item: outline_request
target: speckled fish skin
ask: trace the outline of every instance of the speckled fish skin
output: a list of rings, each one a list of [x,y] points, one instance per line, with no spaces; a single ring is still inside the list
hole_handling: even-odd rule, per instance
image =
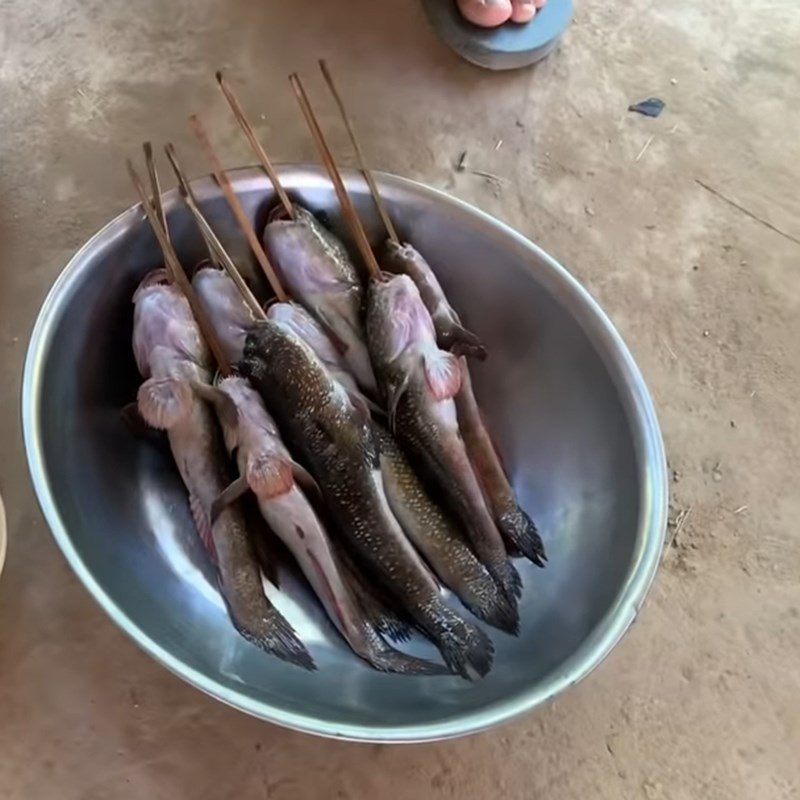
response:
[[[260,397],[244,377],[232,376],[222,380],[215,389],[231,401],[223,406],[220,418],[229,452],[235,452],[240,473],[255,496],[264,519],[293,554],[303,573],[334,624],[355,653],[379,670],[404,674],[440,674],[445,670],[441,665],[409,656],[388,646],[370,622],[353,594],[328,534],[308,500],[294,480],[292,459]]]
[[[438,346],[442,349],[456,354],[472,356],[483,360],[487,354],[485,346],[475,334],[463,327],[459,316],[451,306],[433,270],[424,258],[412,245],[389,240],[385,243],[381,264],[382,268],[391,273],[408,275],[416,284],[422,300],[430,314],[435,328]]]
[[[258,326],[248,337],[241,369],[263,396],[270,398],[273,413],[295,451],[317,480],[338,530],[347,536],[361,567],[369,572],[414,619],[418,626],[434,640],[450,669],[466,678],[489,672],[494,648],[486,635],[447,606],[438,593],[438,587],[391,512],[383,488],[377,452],[369,418],[359,413],[340,384],[333,380],[309,346],[270,320]]]
[[[546,558],[542,541],[535,525],[529,516],[519,505],[484,423],[474,394],[466,360],[462,358],[462,384],[455,398],[459,425],[469,456],[478,475],[495,522],[503,537],[511,549],[521,553],[538,566],[542,566]],[[435,326],[438,344],[442,349],[480,358],[484,358],[487,352],[476,336],[463,328],[457,314],[450,305],[431,267],[411,245],[388,241],[386,245],[382,265],[389,272],[408,275],[415,283]]]
[[[390,506],[410,539],[421,553],[439,579],[459,597],[466,607],[480,619],[508,633],[517,634],[519,629],[519,617],[517,609],[471,550],[451,516],[434,501],[394,439],[385,428],[375,423],[375,434],[379,445],[381,470]]]
[[[190,506],[200,537],[217,570],[220,589],[234,624],[241,635],[264,650],[290,663],[314,670],[313,660],[287,621],[271,604],[264,594],[257,559],[246,531],[241,511],[236,504],[228,506],[212,521],[210,508],[231,479],[227,458],[212,411],[194,393],[191,383],[208,383],[211,378],[211,360],[185,298],[176,287],[164,284],[165,273],[160,271],[145,278],[135,295],[133,348],[141,374],[146,379],[140,388],[137,400],[141,416],[154,428],[166,430],[174,459],[189,494]]]
[[[367,327],[371,355],[388,407],[393,430],[399,441],[442,492],[451,510],[465,528],[477,556],[504,590],[510,600],[519,596],[521,589],[519,576],[509,559],[501,536],[490,514],[459,432],[453,398],[460,387],[460,363],[457,357],[438,349],[432,320],[411,277],[396,274],[384,281],[371,280],[368,290]]]
[[[309,211],[295,205],[295,219],[274,219],[266,224],[263,240],[283,283],[290,295],[307,309],[334,339],[359,386],[370,396],[376,396],[377,388],[366,345],[363,318],[364,291],[359,276],[342,242],[322,225]]]

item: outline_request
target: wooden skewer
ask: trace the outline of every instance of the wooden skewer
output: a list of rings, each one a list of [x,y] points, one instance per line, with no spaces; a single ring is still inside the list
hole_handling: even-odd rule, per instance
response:
[[[351,121],[333,79],[327,64],[324,59],[320,59],[318,63],[330,91],[338,108],[356,155],[359,167],[369,187],[379,215],[391,241],[399,244],[399,237],[387,211],[379,192],[372,173],[368,166]]]
[[[163,207],[160,182],[155,164],[153,150],[151,142],[147,141],[142,144],[147,169],[152,190],[152,196],[151,201],[168,239],[169,233],[165,211]]]
[[[216,71],[216,80],[233,113],[272,184],[279,199],[290,219],[295,219],[294,209],[266,152],[260,142],[239,100],[225,79],[221,71]]]
[[[179,190],[203,237],[213,259],[223,268],[235,283],[243,298],[257,319],[265,319],[266,315],[233,261],[200,210],[192,189],[178,161],[174,146],[169,142],[165,147],[165,151],[178,180]]]
[[[298,75],[294,72],[289,79],[324,164],[334,185],[345,219],[355,240],[360,253],[374,279],[383,280],[382,274],[357,213],[339,172],[332,154],[324,137]]]
[[[142,206],[163,253],[168,273],[185,295],[202,334],[216,360],[221,373],[228,376],[231,372],[231,367],[205,311],[193,289],[176,253],[170,242],[154,208],[149,201],[145,188],[131,161],[126,161],[129,175],[140,198]]]
[[[179,182],[179,189],[185,200],[184,192],[192,197],[195,206],[197,206],[196,199],[185,175],[179,164],[174,146],[169,142],[165,147],[165,151],[167,156]],[[214,265],[218,267],[222,266],[220,262],[216,247],[213,242],[209,240],[204,229],[198,225],[206,246],[208,252],[209,258]]]
[[[199,119],[195,114],[189,118],[190,127],[196,138],[212,169],[213,174],[250,245],[278,300],[284,302],[288,299],[286,293],[257,237],[243,208],[236,195],[232,185]]]

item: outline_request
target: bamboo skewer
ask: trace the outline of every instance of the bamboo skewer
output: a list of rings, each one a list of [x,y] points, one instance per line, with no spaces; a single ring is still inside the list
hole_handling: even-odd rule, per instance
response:
[[[232,185],[199,119],[196,115],[192,115],[189,119],[190,126],[198,142],[212,169],[213,174],[250,245],[278,300],[284,302],[288,299],[286,293],[256,235],[249,220],[236,195]]]
[[[279,199],[290,219],[294,219],[295,215],[293,207],[267,154],[260,142],[239,100],[225,79],[221,70],[216,72],[216,80],[236,119],[270,180]]]
[[[263,320],[265,315],[263,310],[228,253],[214,232],[204,215],[200,210],[190,185],[178,161],[174,146],[169,142],[165,148],[168,158],[179,183],[179,190],[203,237],[212,257],[227,273],[236,285],[246,303],[257,319]]]
[[[290,82],[324,164],[334,185],[345,219],[362,257],[373,278],[377,280],[382,280],[382,274],[363,227],[328,146],[298,75],[294,73],[289,78]]]
[[[142,144],[146,166],[148,172],[152,193],[151,202],[161,224],[168,239],[169,239],[169,232],[165,212],[162,201],[162,196],[160,182],[155,164],[153,150],[151,142],[147,141]]]
[[[196,199],[188,181],[177,159],[177,154],[172,143],[168,143],[165,147],[165,152],[179,182],[179,190],[184,197],[184,189],[191,197],[197,207]],[[209,258],[215,266],[222,267],[216,248],[213,242],[209,240],[204,229],[198,224],[208,251]]]
[[[131,161],[127,159],[126,163],[129,175],[139,196],[144,211],[157,239],[163,254],[168,274],[173,282],[179,287],[186,297],[202,335],[217,362],[220,372],[224,375],[230,375],[231,367],[205,311],[190,282],[171,243],[155,209],[150,202],[143,184]]]
[[[400,243],[399,237],[383,202],[371,171],[368,166],[351,121],[333,79],[327,64],[324,59],[319,59],[319,66],[330,91],[337,106],[355,152],[359,167],[368,185],[377,209],[378,213],[391,241],[398,244]]]

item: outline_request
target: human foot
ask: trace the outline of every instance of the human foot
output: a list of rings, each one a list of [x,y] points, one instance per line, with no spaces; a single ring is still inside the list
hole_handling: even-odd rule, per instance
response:
[[[463,16],[470,22],[481,27],[496,27],[508,21],[519,23],[525,23],[530,21],[541,7],[545,5],[546,0],[457,0],[457,4]]]

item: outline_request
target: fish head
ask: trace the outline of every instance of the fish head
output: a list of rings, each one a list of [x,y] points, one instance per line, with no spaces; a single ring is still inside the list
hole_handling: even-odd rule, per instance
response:
[[[211,360],[210,354],[191,311],[188,301],[177,286],[163,282],[164,272],[159,270],[147,275],[135,293],[133,348],[137,364],[142,375],[147,378],[152,372],[151,359],[156,348],[167,348],[177,356],[193,362],[203,368],[207,368]]]
[[[371,352],[378,362],[388,366],[406,356],[413,356],[436,342],[431,317],[423,303],[416,285],[407,275],[393,275],[381,280],[371,280],[368,291],[367,316],[368,336]]]
[[[206,310],[212,326],[222,345],[230,362],[237,362],[242,356],[247,331],[256,323],[254,316],[232,279],[222,270],[212,267],[204,267],[196,271],[192,279],[192,285]]]
[[[324,364],[330,368],[345,369],[339,350],[323,328],[305,308],[293,302],[272,303],[267,312],[268,318],[281,325],[304,341]]]
[[[342,293],[360,286],[357,275],[341,243],[326,230],[310,212],[296,207],[295,219],[278,219],[267,223],[263,234],[264,243],[283,282],[291,294],[310,307],[316,306],[315,299],[319,294]]]

